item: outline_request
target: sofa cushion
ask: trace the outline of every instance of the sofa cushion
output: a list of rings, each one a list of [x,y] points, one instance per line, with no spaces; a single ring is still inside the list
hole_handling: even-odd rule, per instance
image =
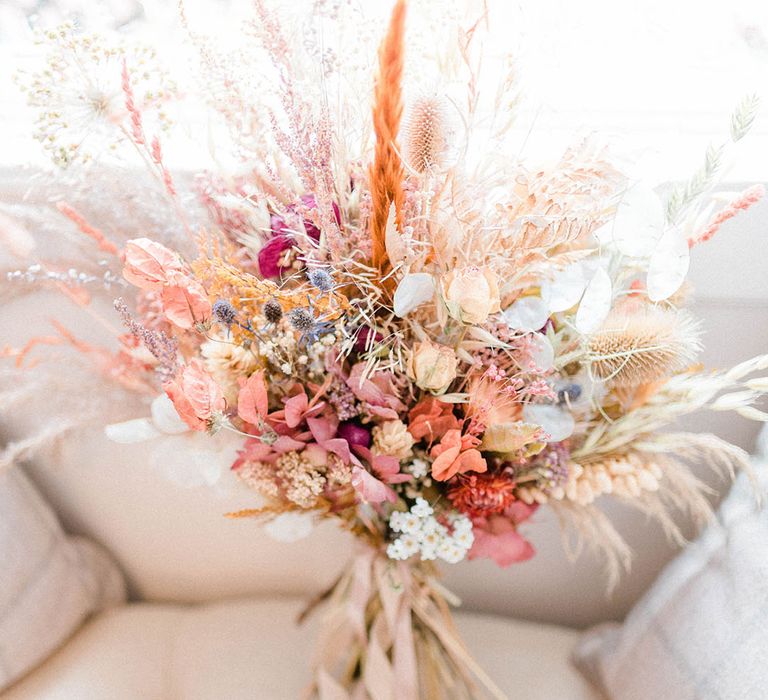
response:
[[[103,550],[85,539],[67,537],[53,512],[20,469],[12,469],[0,474],[0,690],[31,669],[78,629],[86,617],[93,612],[123,601],[125,597],[124,581],[116,566]]]
[[[311,618],[305,629],[293,624],[304,603],[298,599],[252,599],[189,607],[145,604],[133,604],[104,613],[83,628],[76,637],[42,667],[11,689],[3,700],[135,700],[167,700],[172,697],[187,700],[252,700],[277,700],[298,698],[308,679],[308,668],[316,622]],[[570,629],[460,612],[456,620],[467,645],[492,678],[511,696],[534,700],[594,700],[595,696],[569,664],[568,655],[579,633]]]
[[[768,684],[768,560],[768,509],[758,506],[755,487],[744,473],[736,481],[731,492],[719,510],[717,518],[700,537],[670,564],[621,625],[610,623],[600,625],[586,633],[576,650],[575,659],[585,674],[614,700],[642,700],[659,697],[673,697],[677,700],[719,700],[725,698],[764,698]],[[768,454],[755,459],[754,466],[764,494],[768,488]]]

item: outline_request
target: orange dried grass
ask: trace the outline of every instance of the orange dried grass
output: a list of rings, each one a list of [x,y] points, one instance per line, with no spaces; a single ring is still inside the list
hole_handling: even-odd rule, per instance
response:
[[[375,85],[372,117],[376,140],[374,160],[369,172],[372,206],[370,223],[372,246],[372,263],[384,276],[391,270],[391,264],[386,253],[385,234],[391,202],[395,205],[397,229],[402,231],[403,187],[404,170],[396,140],[402,115],[402,91],[401,84],[404,60],[404,34],[406,7],[405,0],[398,0],[393,9],[388,30],[379,50],[379,71]]]

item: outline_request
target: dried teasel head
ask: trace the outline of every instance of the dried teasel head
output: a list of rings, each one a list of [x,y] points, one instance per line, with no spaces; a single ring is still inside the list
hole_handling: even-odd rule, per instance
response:
[[[404,131],[404,141],[407,162],[412,169],[420,173],[439,167],[444,164],[451,130],[447,105],[445,99],[439,96],[418,97],[409,108]]]
[[[687,313],[670,309],[645,308],[632,313],[615,313],[610,316],[602,328],[589,338],[588,356],[593,376],[607,382],[610,386],[618,388],[630,388],[657,381],[685,367],[693,361],[701,348],[698,323]]]

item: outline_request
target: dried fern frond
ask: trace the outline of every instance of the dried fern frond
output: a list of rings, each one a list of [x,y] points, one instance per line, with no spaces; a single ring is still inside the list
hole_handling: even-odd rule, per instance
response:
[[[604,327],[590,338],[588,357],[593,375],[614,387],[629,388],[658,381],[689,365],[701,349],[698,325],[691,316],[683,312],[653,308],[649,308],[632,314],[618,313],[609,318]]]
[[[403,167],[396,140],[399,131],[402,112],[402,77],[404,61],[404,34],[406,7],[405,0],[398,0],[393,9],[388,30],[379,50],[379,71],[375,85],[372,117],[376,140],[374,160],[369,172],[372,208],[370,221],[373,265],[385,276],[391,266],[386,251],[386,227],[391,202],[395,204],[397,229],[402,232],[403,186]]]
[[[404,141],[408,165],[419,174],[439,167],[443,164],[448,142],[450,128],[445,100],[438,96],[419,97],[414,101],[409,110],[404,132]]]

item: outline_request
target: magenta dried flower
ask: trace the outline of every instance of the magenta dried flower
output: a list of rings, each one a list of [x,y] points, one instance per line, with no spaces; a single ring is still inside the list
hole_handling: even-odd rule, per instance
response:
[[[370,447],[371,441],[371,434],[369,430],[359,424],[352,422],[344,422],[340,424],[337,432],[339,437],[343,438],[351,445],[361,446],[366,448]]]

